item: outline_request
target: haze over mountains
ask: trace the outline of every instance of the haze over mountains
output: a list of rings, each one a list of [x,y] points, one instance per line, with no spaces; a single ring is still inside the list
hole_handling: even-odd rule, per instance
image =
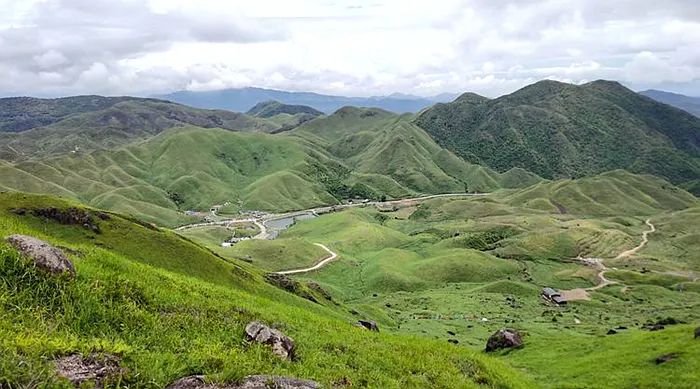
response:
[[[437,102],[444,102],[451,101],[456,95],[446,93],[426,98],[402,94],[393,94],[388,96],[366,97],[351,97],[327,95],[308,92],[293,92],[249,87],[245,88],[198,92],[192,91],[181,91],[154,97],[165,99],[198,108],[215,109],[225,109],[238,112],[246,112],[258,103],[272,100],[291,105],[307,105],[329,114],[345,106],[371,107],[379,108],[397,113],[416,112]]]
[[[700,117],[700,97],[693,97],[680,94],[656,90],[646,90],[638,93],[663,103],[671,105],[684,110],[696,116]]]

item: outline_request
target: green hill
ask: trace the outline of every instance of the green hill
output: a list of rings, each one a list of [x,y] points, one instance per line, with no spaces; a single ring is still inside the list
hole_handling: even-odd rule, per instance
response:
[[[547,178],[574,178],[620,168],[664,177],[677,184],[700,178],[700,119],[682,111],[637,94],[615,82],[597,81],[579,86],[552,81],[541,81],[510,94],[491,100],[471,94],[465,95],[450,103],[437,105],[424,111],[416,118],[415,123],[424,129],[441,145],[472,163],[482,164],[503,172],[516,166]]]
[[[538,177],[523,171],[515,171],[499,174],[489,169],[466,163],[450,152],[441,148],[422,130],[409,122],[407,117],[378,110],[347,108],[329,116],[320,117],[284,134],[249,133],[195,127],[175,128],[113,150],[100,150],[90,153],[76,153],[50,158],[0,163],[0,188],[35,193],[51,193],[76,199],[93,206],[117,211],[160,224],[172,226],[191,220],[182,213],[186,210],[205,210],[214,204],[232,203],[231,210],[254,209],[275,211],[305,209],[326,204],[337,204],[340,200],[355,197],[380,199],[446,192],[489,191],[503,187],[525,186],[541,181]]]
[[[311,107],[303,105],[296,105],[284,104],[270,99],[270,101],[260,102],[247,111],[246,114],[257,117],[268,118],[281,114],[288,114],[290,115],[305,114],[311,117],[320,116],[324,113]]]
[[[13,104],[0,100],[0,108],[12,113],[5,125],[9,128],[35,126],[20,132],[0,133],[0,159],[13,160],[52,156],[65,153],[84,154],[94,150],[114,148],[138,140],[146,139],[159,133],[168,128],[188,126],[196,126],[208,128],[215,127],[238,131],[253,132],[271,132],[282,129],[286,124],[227,111],[207,110],[197,109],[161,100],[133,98],[129,97],[107,98],[96,96],[87,96],[52,100],[30,99],[10,99]]]
[[[117,356],[122,372],[108,387],[163,387],[182,376],[202,373],[215,382],[234,382],[249,374],[270,374],[312,379],[330,388],[338,383],[387,388],[439,387],[452,388],[530,388],[533,384],[527,377],[496,360],[477,352],[429,339],[366,331],[353,324],[358,318],[300,282],[296,288],[307,300],[267,284],[260,272],[244,263],[228,262],[199,246],[172,233],[135,223],[121,216],[78,207],[73,203],[41,196],[1,193],[0,198],[0,236],[19,233],[34,236],[61,247],[75,266],[77,278],[51,277],[35,267],[2,240],[0,250],[0,386],[70,388],[72,384],[56,375],[54,359],[73,354],[107,353]],[[253,319],[273,324],[296,341],[296,359],[282,362],[266,346],[248,343],[244,338],[244,326]],[[37,210],[52,208],[62,211],[68,208],[93,218],[100,232],[77,225],[65,224],[33,215]]]

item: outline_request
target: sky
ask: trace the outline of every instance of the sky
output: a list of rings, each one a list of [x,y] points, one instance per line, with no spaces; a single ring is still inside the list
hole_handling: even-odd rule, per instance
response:
[[[423,1],[401,0],[220,0],[0,0],[0,95],[64,96],[78,94],[149,95],[181,90],[201,91],[251,86],[342,95],[365,96],[404,93],[423,96],[471,91],[493,98],[545,78],[580,84],[598,79],[614,79],[635,90],[653,88],[700,96],[700,6],[697,0],[439,0]]]

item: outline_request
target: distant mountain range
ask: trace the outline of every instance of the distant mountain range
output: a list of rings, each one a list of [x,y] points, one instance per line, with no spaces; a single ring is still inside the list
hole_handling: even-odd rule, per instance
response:
[[[656,90],[647,90],[638,93],[663,103],[671,105],[684,110],[700,118],[700,97],[693,97],[680,94]]]
[[[359,97],[351,97],[327,95],[309,92],[294,92],[248,87],[244,88],[200,92],[188,91],[180,91],[155,97],[199,108],[210,109],[224,109],[239,112],[246,112],[259,103],[273,100],[284,104],[295,105],[305,105],[329,114],[343,107],[348,106],[379,108],[397,113],[417,112],[438,102],[449,102],[458,95],[446,93],[430,97],[421,97],[397,93],[387,96]]]
[[[516,167],[525,169],[546,178],[575,178],[614,169],[623,169],[665,177],[675,183],[687,183],[697,193],[697,183],[700,176],[700,119],[686,112],[641,96],[616,82],[599,80],[583,85],[575,85],[552,81],[541,81],[508,95],[491,100],[468,92],[449,104],[438,104],[423,112],[414,122],[424,129],[442,146],[454,152],[469,162],[484,165],[499,171],[505,171]]]

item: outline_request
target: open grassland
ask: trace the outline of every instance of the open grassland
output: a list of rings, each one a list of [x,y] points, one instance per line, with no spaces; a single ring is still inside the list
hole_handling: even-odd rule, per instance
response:
[[[123,387],[162,387],[172,380],[188,374],[201,373],[216,381],[235,381],[249,374],[278,374],[314,379],[329,387],[337,384],[383,388],[430,387],[531,388],[534,382],[495,359],[471,350],[419,337],[369,332],[353,325],[353,317],[340,305],[333,304],[319,295],[316,304],[265,284],[259,272],[245,263],[230,262],[172,233],[136,223],[117,215],[87,210],[101,231],[97,233],[78,225],[65,225],[34,216],[31,211],[45,207],[66,208],[75,204],[44,197],[6,193],[0,195],[0,234],[30,234],[62,247],[76,265],[77,279],[53,278],[38,270],[4,243],[0,243],[0,353],[0,387],[20,387],[29,386],[70,387],[69,382],[60,380],[53,371],[53,358],[76,352],[105,352],[119,355],[126,372],[118,381],[108,384]],[[260,320],[275,325],[296,340],[298,357],[293,361],[280,361],[266,347],[250,344],[243,340],[243,328],[250,320]]]
[[[306,241],[323,243],[340,254],[339,259],[316,271],[297,277],[317,282],[337,300],[342,301],[364,316],[373,317],[382,327],[396,332],[455,342],[468,349],[482,349],[489,335],[499,328],[514,327],[525,334],[525,347],[501,355],[534,376],[544,387],[644,387],[693,388],[697,380],[698,341],[692,341],[692,325],[672,325],[657,333],[646,332],[641,326],[671,317],[675,322],[700,324],[700,284],[697,280],[696,231],[700,230],[696,198],[662,180],[616,171],[591,178],[547,183],[517,191],[498,192],[485,198],[429,200],[416,207],[381,213],[372,207],[347,210],[298,223],[280,236],[278,242]],[[590,300],[572,301],[564,307],[545,302],[539,295],[543,286],[564,290],[598,285],[600,269],[577,262],[576,257],[600,257],[608,267],[606,276],[617,284],[589,292]],[[639,244],[648,218],[658,229],[649,235],[649,244],[630,257],[616,260],[618,254]],[[676,353],[678,358],[658,366],[653,359],[667,353]],[[617,329],[618,334],[606,335],[610,329]]]

